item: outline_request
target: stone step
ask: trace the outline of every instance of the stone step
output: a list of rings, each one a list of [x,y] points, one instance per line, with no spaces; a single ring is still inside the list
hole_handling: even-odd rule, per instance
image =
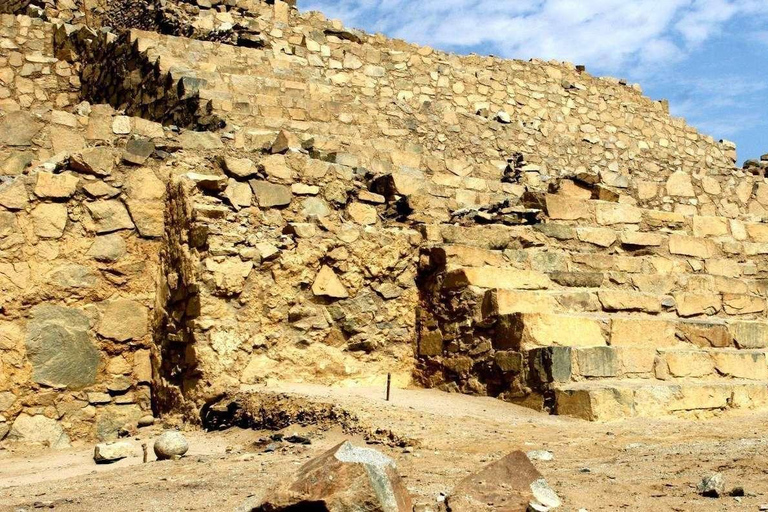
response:
[[[617,313],[635,313],[662,317],[683,318],[713,318],[757,319],[764,318],[768,305],[764,296],[733,293],[681,291],[669,294],[635,291],[631,289],[596,287],[564,287],[546,286],[547,275],[528,271],[518,275],[513,271],[489,270],[472,269],[471,278],[467,278],[467,271],[460,269],[448,272],[445,279],[453,284],[448,290],[466,286],[474,286],[480,289],[471,290],[478,296],[482,295],[483,311],[486,316],[501,316],[516,313],[598,312]],[[488,288],[493,282],[496,274],[496,288]]]
[[[683,379],[663,383],[648,380],[606,379],[556,385],[555,390],[555,412],[560,415],[572,416],[592,421],[609,421],[635,417],[657,417],[671,415],[690,415],[715,414],[734,409],[755,409],[768,407],[768,381],[729,380],[725,379],[713,380]]]
[[[610,227],[623,230],[629,229],[644,232],[675,232],[701,238],[719,238],[723,240],[751,241],[757,243],[768,243],[768,223],[761,222],[767,220],[757,216],[744,214],[732,219],[714,216],[688,215],[681,213],[647,209],[629,204],[581,198],[557,194],[545,194],[542,201],[546,218],[559,223],[576,226]]]
[[[545,248],[565,254],[587,254],[586,258],[596,255],[603,260],[638,257],[655,260],[660,268],[675,267],[694,270],[708,268],[719,275],[738,276],[750,272],[756,272],[758,267],[765,269],[768,261],[768,244],[744,241],[713,239],[673,233],[626,231],[619,231],[608,228],[576,227],[552,223],[527,226],[512,226],[492,225],[467,227],[450,225],[424,227],[423,232],[427,241],[435,245],[455,244],[505,252],[509,259],[515,259],[515,252]]]
[[[658,293],[671,293],[677,289],[686,288],[690,291],[751,294],[763,296],[768,295],[768,265],[758,265],[750,261],[741,263],[735,260],[708,260],[700,265],[692,265],[690,261],[669,259],[651,255],[620,255],[597,253],[572,253],[558,249],[534,248],[500,251],[495,251],[468,246],[453,245],[426,248],[421,253],[429,259],[423,261],[422,270],[433,272],[467,266],[489,266],[534,271],[547,274],[557,283],[563,286],[586,286],[579,283],[613,283],[618,287],[629,286],[641,291],[652,291]]]
[[[553,282],[547,288],[607,288],[667,295],[682,293],[734,295],[768,297],[768,277],[746,277],[756,274],[756,268],[727,260],[707,262],[705,268],[695,271],[689,264],[672,264],[667,260],[646,256],[612,257],[605,262],[601,254],[570,254],[555,250],[542,252],[526,249],[502,252],[461,245],[451,245],[426,248],[421,253],[426,257],[421,268],[422,273],[449,272],[465,267],[492,267],[506,270],[512,268],[524,272],[530,271],[545,274]]]
[[[713,348],[768,349],[768,322],[764,319],[757,321],[732,319],[727,321],[721,319],[695,320],[637,315],[594,313],[571,313],[527,312],[502,315],[496,318],[497,326],[493,342],[494,348],[502,350],[531,350],[544,347],[606,347],[638,349]]]
[[[531,379],[539,385],[601,379],[641,378],[666,381],[683,378],[704,378],[719,379],[724,378],[748,380],[768,380],[768,350],[721,348],[695,348],[682,344],[673,348],[613,346],[577,348],[571,347],[547,347],[530,350],[526,354],[529,365]]]

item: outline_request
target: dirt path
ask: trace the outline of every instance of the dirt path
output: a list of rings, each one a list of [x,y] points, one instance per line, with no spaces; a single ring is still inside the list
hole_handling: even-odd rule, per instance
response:
[[[285,389],[324,401],[331,400],[357,416],[363,426],[387,429],[416,443],[414,448],[377,447],[395,458],[416,503],[434,505],[440,493],[447,494],[458,479],[513,450],[550,450],[555,460],[534,462],[563,500],[565,511],[667,510],[682,511],[758,511],[761,504],[768,504],[768,414],[733,415],[702,421],[678,420],[635,420],[617,423],[597,424],[544,415],[491,399],[446,394],[427,390],[396,390],[390,403],[382,401],[380,389],[332,389],[308,386],[295,386]],[[322,430],[312,426],[285,428],[286,433],[298,432],[313,438],[311,446],[287,445],[274,453],[265,453],[257,441],[272,433],[237,429],[213,433],[187,432],[191,447],[189,456],[180,461],[140,463],[141,441],[150,443],[160,428],[145,429],[135,441],[137,456],[105,467],[93,464],[91,444],[60,452],[0,451],[0,510],[32,510],[36,507],[52,507],[58,511],[97,511],[232,510],[257,491],[289,476],[300,464],[348,437],[340,429]],[[727,487],[744,487],[746,497],[699,498],[694,487],[702,477],[717,471],[724,473]],[[363,434],[351,438],[356,444],[364,444]]]

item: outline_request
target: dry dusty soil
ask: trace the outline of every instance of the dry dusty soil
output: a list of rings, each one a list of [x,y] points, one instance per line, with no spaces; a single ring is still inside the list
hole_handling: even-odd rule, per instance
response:
[[[515,449],[552,451],[555,460],[534,462],[564,501],[563,511],[728,511],[737,510],[758,511],[768,500],[768,413],[732,414],[705,420],[637,420],[599,424],[541,414],[492,399],[449,394],[428,390],[395,390],[391,402],[383,401],[381,390],[364,389],[346,390],[304,386],[287,389],[319,401],[331,400],[356,416],[363,427],[385,429],[414,446],[403,448],[382,444],[377,447],[394,458],[417,504],[434,505],[463,477]],[[151,443],[163,427],[157,426],[141,430],[135,438],[136,456],[111,465],[94,465],[91,445],[80,445],[66,451],[29,451],[15,446],[0,451],[0,510],[113,511],[232,511],[254,494],[290,476],[300,464],[347,438],[362,446],[366,435],[344,433],[340,427],[290,426],[283,433],[298,433],[311,438],[311,445],[284,444],[275,451],[267,454],[259,441],[274,432],[237,429],[208,433],[193,430],[186,432],[192,449],[181,461],[141,462],[141,442]],[[696,483],[716,471],[724,475],[727,488],[743,487],[745,497],[703,498],[696,493]]]

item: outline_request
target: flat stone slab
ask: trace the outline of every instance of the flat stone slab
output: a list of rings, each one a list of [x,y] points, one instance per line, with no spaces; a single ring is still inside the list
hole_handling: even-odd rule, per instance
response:
[[[54,387],[65,387],[71,389],[79,389],[94,383],[100,358],[99,351],[92,341],[88,316],[79,309],[48,305],[38,305],[32,309],[32,315],[28,325],[26,341],[27,356],[33,368],[33,378],[35,382]]]

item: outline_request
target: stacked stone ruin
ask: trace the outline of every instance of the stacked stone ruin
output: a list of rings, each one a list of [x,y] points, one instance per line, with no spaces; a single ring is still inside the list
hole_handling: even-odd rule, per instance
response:
[[[735,145],[703,135],[625,81],[590,76],[583,68],[564,63],[453,55],[346,28],[318,13],[301,13],[293,4],[252,2],[165,2],[152,19],[131,17],[130,1],[115,2],[125,12],[101,6],[89,13],[92,24],[121,19],[121,28],[90,30],[78,2],[20,2],[0,25],[0,436],[63,446],[72,438],[112,438],[147,414],[183,413],[193,423],[210,402],[249,385],[294,382],[349,385],[409,384],[497,397],[541,410],[593,420],[669,415],[697,416],[768,406],[768,324],[765,317],[768,289],[768,163],[754,162],[737,169]]]

